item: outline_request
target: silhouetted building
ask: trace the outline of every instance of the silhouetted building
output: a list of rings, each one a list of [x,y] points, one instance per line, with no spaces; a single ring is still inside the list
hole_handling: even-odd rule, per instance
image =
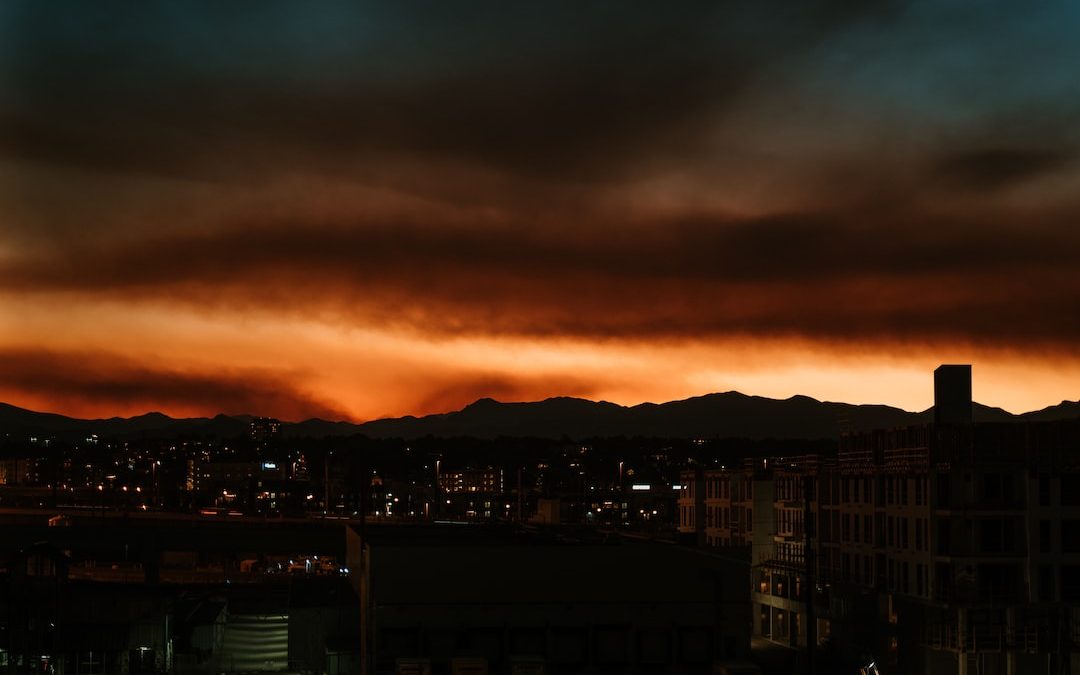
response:
[[[972,411],[972,367],[968,365],[941,365],[934,372],[934,422],[938,425],[958,425],[971,424],[973,420]]]
[[[277,440],[280,436],[281,430],[281,425],[280,421],[274,418],[264,417],[253,417],[250,423],[250,438],[258,444],[267,444]]]
[[[526,673],[595,672],[714,673],[716,665],[749,657],[747,559],[685,547],[647,542],[606,543],[573,537],[565,539],[483,525],[460,525],[443,527],[369,526],[366,543],[355,529],[349,536],[349,564],[362,606],[364,673]]]

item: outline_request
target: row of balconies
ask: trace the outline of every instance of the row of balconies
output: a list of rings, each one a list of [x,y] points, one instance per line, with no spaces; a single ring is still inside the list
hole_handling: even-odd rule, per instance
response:
[[[954,624],[935,624],[927,627],[924,644],[932,649],[967,653],[1016,651],[1032,654],[1039,653],[1041,643],[1045,651],[1052,644],[1056,650],[1056,642],[1048,639],[1046,628],[1037,626],[1010,627],[1000,626],[976,626],[969,630],[963,631]]]

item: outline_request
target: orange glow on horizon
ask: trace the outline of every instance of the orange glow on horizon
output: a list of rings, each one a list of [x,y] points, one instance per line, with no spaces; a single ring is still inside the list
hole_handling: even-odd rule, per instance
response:
[[[156,410],[177,417],[248,413],[295,419],[316,414],[355,421],[456,410],[483,396],[505,401],[529,401],[555,396],[574,396],[629,405],[672,400],[731,390],[778,399],[800,394],[831,401],[887,404],[918,412],[932,405],[932,368],[947,362],[974,363],[974,398],[982,403],[1021,413],[1075,398],[1075,383],[1080,380],[1080,359],[1044,358],[1001,350],[925,345],[823,344],[794,339],[731,338],[714,340],[672,340],[656,342],[484,336],[444,338],[378,329],[352,329],[255,313],[241,317],[179,312],[169,307],[133,307],[117,304],[71,303],[62,314],[10,299],[2,303],[4,311],[21,319],[0,329],[0,351],[37,349],[52,355],[73,354],[75,364],[102,358],[103,368],[74,379],[72,385],[35,389],[30,382],[0,384],[0,400],[24,407],[82,417],[130,416]],[[204,400],[182,387],[155,392],[157,374],[216,376],[224,380],[220,395]],[[96,380],[123,379],[122,386],[96,388]],[[63,325],[78,325],[78,331],[63,330]]]

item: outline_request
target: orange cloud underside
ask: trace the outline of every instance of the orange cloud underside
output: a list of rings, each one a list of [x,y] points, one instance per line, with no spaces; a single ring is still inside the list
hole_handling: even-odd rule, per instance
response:
[[[1080,360],[961,345],[883,343],[829,343],[790,338],[739,337],[651,340],[502,336],[430,336],[411,330],[349,328],[263,312],[237,313],[184,312],[169,306],[55,301],[46,306],[10,297],[0,301],[0,311],[15,319],[0,326],[0,352],[10,358],[0,374],[0,400],[31,408],[89,417],[138,414],[156,409],[176,417],[248,412],[297,419],[316,415],[357,420],[454,410],[484,395],[503,400],[533,400],[566,394],[627,404],[663,401],[727,390],[780,398],[798,394],[854,403],[884,403],[919,411],[931,405],[930,371],[941,362],[974,362],[977,400],[1019,413],[1076,397]]]

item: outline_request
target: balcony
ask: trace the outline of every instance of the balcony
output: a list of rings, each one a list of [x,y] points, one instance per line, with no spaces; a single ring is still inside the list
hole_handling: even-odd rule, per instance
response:
[[[1039,652],[1039,629],[1035,626],[1026,626],[1018,629],[1001,626],[976,626],[966,631],[960,631],[955,624],[935,624],[927,627],[924,644],[932,649],[965,653],[976,653],[1016,651],[1035,654]]]

